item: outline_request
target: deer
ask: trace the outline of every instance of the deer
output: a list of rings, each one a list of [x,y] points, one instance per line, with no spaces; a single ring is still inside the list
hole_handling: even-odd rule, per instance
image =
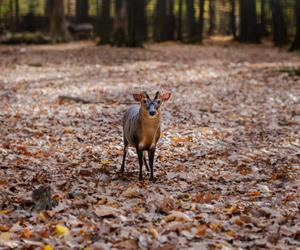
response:
[[[150,181],[155,182],[153,167],[155,152],[157,143],[160,137],[161,127],[161,110],[160,110],[162,103],[166,101],[170,98],[171,94],[169,91],[163,94],[157,91],[153,100],[150,98],[146,91],[139,93],[133,93],[133,99],[141,104],[138,106],[132,106],[128,108],[123,117],[123,140],[124,144],[122,166],[121,164],[120,172],[123,176],[125,169],[125,162],[128,151],[128,147],[131,146],[135,148],[138,157],[139,167],[139,180],[142,181],[143,177],[142,169],[143,167],[143,162],[148,172],[150,167]],[[146,157],[146,150],[148,153],[149,166]]]

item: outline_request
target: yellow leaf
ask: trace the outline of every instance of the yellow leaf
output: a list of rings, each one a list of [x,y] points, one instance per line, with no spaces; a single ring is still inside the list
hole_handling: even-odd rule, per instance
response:
[[[212,230],[218,232],[216,231],[220,231],[221,227],[220,224],[212,223],[210,224],[209,225],[209,226]]]
[[[226,233],[228,236],[233,237],[235,236],[235,232],[231,230],[228,230]]]
[[[0,239],[6,241],[7,241],[11,240],[11,235],[13,235],[9,232],[5,232],[0,234]]]
[[[10,213],[12,211],[8,210],[0,210],[0,215],[4,215]]]
[[[148,224],[148,229],[150,234],[156,239],[159,237],[159,233],[158,232],[152,225],[153,224]]]
[[[102,160],[99,162],[103,165],[108,165],[112,162],[109,160]]]
[[[44,245],[42,249],[43,250],[54,250],[53,246],[48,244],[46,245]]]
[[[236,211],[237,209],[237,205],[235,204],[230,207],[225,209],[226,213],[226,214],[230,215]]]
[[[57,224],[55,227],[55,232],[57,235],[61,235],[65,236],[63,235],[68,235],[70,232],[68,228],[64,226]]]
[[[173,137],[172,140],[179,143],[186,142],[192,142],[193,140],[193,138],[189,136],[190,137]]]

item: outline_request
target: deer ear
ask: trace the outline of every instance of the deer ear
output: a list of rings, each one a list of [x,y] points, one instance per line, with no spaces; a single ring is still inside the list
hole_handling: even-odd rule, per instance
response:
[[[141,95],[136,93],[133,93],[133,98],[137,101],[139,101],[137,102],[141,101]]]
[[[166,92],[168,93],[163,93],[165,94],[161,95],[161,99],[162,101],[166,101],[170,98],[171,94],[170,92]]]

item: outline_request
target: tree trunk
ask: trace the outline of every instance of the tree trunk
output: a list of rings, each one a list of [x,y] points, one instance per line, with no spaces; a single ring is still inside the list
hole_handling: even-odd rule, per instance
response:
[[[99,33],[101,40],[100,39],[100,44],[108,44],[110,43],[111,33],[111,26],[110,7],[110,0],[102,0],[101,16],[100,17]]]
[[[299,0],[295,0],[295,8],[296,24],[296,35],[293,43],[290,49],[290,51],[292,51],[299,50],[300,48],[300,2]]]
[[[113,27],[113,45],[120,47],[121,46],[125,46],[127,42],[127,28],[126,9],[126,5],[123,0],[116,0],[115,3],[115,15]]]
[[[273,27],[273,41],[276,46],[281,46],[287,43],[287,30],[284,17],[283,8],[281,1],[282,0],[271,0],[272,17]]]
[[[19,29],[20,20],[19,11],[20,13],[19,8],[19,0],[15,0],[15,28],[17,32]]]
[[[231,4],[230,21],[231,31],[233,36],[235,40],[237,39],[237,35],[236,20],[235,14],[236,6],[236,0],[230,0]]]
[[[202,43],[203,39],[203,35],[204,23],[204,6],[205,0],[199,0],[199,5],[200,9],[198,25],[199,29],[198,34],[199,43]]]
[[[59,40],[60,41],[64,40],[65,36],[64,23],[64,8],[63,1],[59,0],[53,0],[51,1],[52,5],[50,9],[50,34],[55,41]]]
[[[166,0],[157,0],[155,10],[154,30],[154,41],[159,42],[166,41],[167,39],[167,32],[166,34],[167,28],[167,9]]]
[[[215,31],[216,17],[216,4],[215,0],[210,0],[209,3],[209,26],[208,35],[214,35]]]
[[[10,0],[9,3],[9,26],[11,30],[15,31],[15,28],[13,14],[13,0]]]
[[[261,30],[260,28],[261,32],[261,37],[267,37],[268,35],[268,33],[266,27],[266,0],[261,0],[261,19],[260,17],[261,24],[260,22]]]
[[[177,26],[177,40],[182,41],[182,14],[183,0],[179,0],[178,7],[178,11]]]
[[[127,0],[127,7],[128,29],[128,33],[127,46],[130,47],[141,47],[143,46],[143,42],[145,38],[145,28],[146,22],[145,24],[146,16],[145,18],[146,12],[146,1],[142,0]]]
[[[197,41],[196,30],[195,10],[194,5],[194,0],[186,0],[186,13],[187,31],[187,37],[186,41],[189,43],[194,43]]]
[[[174,40],[175,27],[175,23],[174,8],[174,0],[168,0],[168,14],[167,18],[168,20],[167,39],[170,40]]]
[[[76,0],[76,21],[77,23],[81,23],[88,22],[88,17],[89,5],[89,1],[87,0]]]
[[[239,38],[240,42],[254,42],[256,43],[260,41],[257,22],[256,5],[256,1],[254,0],[240,0],[240,34]]]

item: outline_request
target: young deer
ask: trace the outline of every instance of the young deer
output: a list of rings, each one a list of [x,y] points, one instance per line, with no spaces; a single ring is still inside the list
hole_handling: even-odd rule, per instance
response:
[[[144,152],[144,151],[148,151],[149,164],[150,168],[150,180],[154,182],[153,168],[154,156],[157,143],[160,137],[160,124],[161,118],[160,107],[163,101],[167,101],[170,97],[172,93],[165,93],[161,95],[160,92],[156,92],[155,98],[152,100],[145,91],[138,94],[133,94],[134,99],[140,102],[140,106],[134,106],[129,108],[124,115],[123,120],[123,130],[124,148],[124,152],[123,159],[120,171],[123,175],[125,168],[125,161],[129,145],[135,147],[138,156],[139,164],[139,180],[143,180],[142,173],[142,167],[144,163],[149,172],[149,169]]]

